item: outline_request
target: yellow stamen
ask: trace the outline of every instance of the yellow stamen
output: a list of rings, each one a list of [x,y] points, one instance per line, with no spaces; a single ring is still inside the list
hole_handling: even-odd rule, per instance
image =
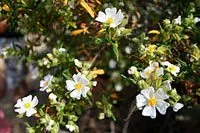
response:
[[[152,72],[152,70],[149,70],[145,72],[146,76],[149,77]]]
[[[111,17],[107,19],[106,23],[108,24],[112,24],[114,21],[112,17]]]
[[[49,82],[47,81],[45,81],[44,84],[45,87],[48,86]]]
[[[77,83],[75,86],[75,90],[76,88],[79,92],[82,88],[82,83]]]
[[[31,104],[29,103],[25,103],[24,106],[26,109],[27,109],[31,107]]]
[[[155,98],[151,98],[149,99],[148,100],[148,105],[151,106],[155,106],[157,102]]]
[[[159,67],[156,63],[154,66],[154,69],[158,69]]]
[[[176,70],[176,67],[172,65],[172,66],[169,67],[169,70],[173,72],[174,71]]]

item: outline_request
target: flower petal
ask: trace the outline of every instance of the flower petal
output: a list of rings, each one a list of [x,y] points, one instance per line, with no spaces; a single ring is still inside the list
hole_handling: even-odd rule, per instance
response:
[[[36,113],[37,112],[34,108],[30,108],[30,109],[26,111],[26,116],[29,117]]]
[[[22,107],[23,105],[23,103],[21,99],[18,99],[16,105],[15,103],[14,107]]]
[[[66,83],[66,87],[65,88],[70,91],[74,90],[75,89],[74,85],[75,87],[75,82],[71,80],[67,80]]]
[[[175,105],[174,103],[173,110],[174,111],[176,112],[184,106],[182,103],[176,103]]]
[[[88,87],[83,87],[82,89],[82,93],[83,97],[86,97],[87,96],[87,92],[91,89]]]
[[[115,8],[106,8],[105,11],[106,15],[110,17],[114,17],[116,15],[117,11],[117,9]]]
[[[167,113],[166,112],[167,108],[171,105],[170,104],[164,101],[157,101],[156,106],[157,109],[160,113],[161,114],[163,115]]]
[[[19,109],[15,109],[14,111],[20,114],[21,114],[25,113],[25,109],[21,108],[17,108]]]
[[[77,83],[81,81],[81,77],[82,77],[81,73],[77,73],[79,74],[74,74],[72,78],[73,78],[74,82]]]
[[[147,105],[147,100],[143,95],[139,94],[136,96],[136,105],[138,109],[143,109],[141,108],[145,105]]]
[[[155,98],[160,100],[164,100],[169,98],[169,96],[162,90],[164,89],[159,88],[155,94]]]
[[[38,90],[40,91],[44,91],[49,87],[47,86],[45,87],[43,87]]]
[[[122,14],[121,10],[119,10],[116,15],[116,20],[118,21],[122,21],[124,17],[123,12]]]
[[[107,17],[106,17],[105,13],[104,13],[100,11],[98,14],[98,17],[94,20],[101,22],[106,22],[107,21]]]
[[[154,88],[153,87],[149,87],[149,88],[141,90],[141,93],[148,99],[154,95]]]
[[[35,107],[38,103],[38,99],[35,95],[32,101],[33,107]]]
[[[31,102],[32,100],[32,95],[30,95],[21,99],[23,100],[21,101],[26,102]]]
[[[70,93],[70,97],[75,98],[79,100],[81,96],[81,92],[76,90],[75,90]]]
[[[81,79],[80,79],[82,84],[85,86],[86,85],[88,85],[89,81],[85,76],[86,75],[82,75]]]
[[[142,115],[145,116],[149,116],[153,119],[156,118],[156,108],[153,106],[147,106],[149,105],[145,106],[145,107],[142,112]]]
[[[167,66],[171,66],[171,63],[167,61],[165,61],[161,63],[162,65]]]
[[[164,71],[163,67],[156,69],[156,76],[158,76],[158,77],[162,75],[164,75]]]

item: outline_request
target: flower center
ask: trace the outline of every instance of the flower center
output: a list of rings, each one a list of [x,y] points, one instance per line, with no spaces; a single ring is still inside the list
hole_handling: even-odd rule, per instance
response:
[[[24,106],[26,109],[27,109],[31,107],[31,104],[29,103],[25,103]]]
[[[171,66],[170,65],[169,70],[173,72],[174,70],[175,72],[176,68],[175,66]]]
[[[45,81],[44,84],[44,86],[48,86],[49,82],[47,81]]]
[[[80,91],[82,87],[82,83],[77,83],[75,86],[76,89]]]
[[[148,105],[153,106],[157,105],[155,104],[157,103],[155,98],[152,98],[148,99]]]
[[[145,71],[147,72],[145,73],[148,78],[152,72],[152,70],[147,70],[149,71]]]
[[[111,17],[107,19],[106,23],[108,24],[112,24],[114,21],[112,17]]]

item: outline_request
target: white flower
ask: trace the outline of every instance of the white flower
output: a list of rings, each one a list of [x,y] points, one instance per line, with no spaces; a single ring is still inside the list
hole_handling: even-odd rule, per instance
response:
[[[116,68],[117,62],[115,60],[111,59],[110,58],[109,64],[109,68],[113,69]]]
[[[172,89],[171,85],[170,80],[167,80],[163,82],[163,86],[165,89],[170,90]]]
[[[138,72],[136,67],[135,66],[131,66],[128,70],[128,74],[130,75],[134,74]]]
[[[62,53],[66,52],[66,49],[64,48],[59,48],[58,51]]]
[[[181,16],[179,15],[175,20],[174,18],[174,23],[180,25],[181,25]]]
[[[132,47],[126,46],[125,49],[125,53],[127,54],[131,54],[132,49],[130,48]]]
[[[118,26],[122,21],[124,17],[124,16],[121,11],[120,9],[117,13],[117,9],[115,8],[106,8],[105,11],[105,13],[100,11],[98,14],[98,16],[95,20],[100,22],[108,24],[109,26],[114,28]]]
[[[124,88],[123,87],[121,83],[117,83],[115,86],[115,90],[119,92],[120,91]]]
[[[29,117],[36,113],[37,111],[36,112],[35,107],[38,103],[38,99],[35,95],[33,99],[32,100],[32,95],[30,95],[21,99],[18,99],[16,104],[13,106],[17,108],[18,109],[15,109],[15,112],[19,112],[17,113],[22,114],[26,113],[26,116]]]
[[[54,120],[50,120],[47,127],[46,128],[47,131],[51,131],[52,129],[52,127],[54,124],[55,123]]]
[[[71,91],[70,96],[73,98],[80,99],[81,95],[84,97],[86,97],[86,95],[90,88],[86,86],[90,83],[89,82],[85,75],[83,75],[80,73],[77,74],[74,74],[72,78],[74,79],[72,80],[67,80],[66,83],[66,89],[70,91]]]
[[[184,106],[182,103],[175,103],[173,107],[173,111],[175,111],[176,112]]]
[[[53,76],[49,74],[45,76],[43,81],[42,79],[40,82],[40,91],[45,91],[49,86],[50,85],[53,78]]]
[[[75,126],[67,124],[65,127],[71,132],[75,130]]]
[[[194,20],[195,24],[196,23],[200,22],[200,18],[199,17],[195,17]]]
[[[146,79],[148,79],[150,77],[154,77],[152,78],[158,77],[164,74],[163,72],[163,68],[161,66],[159,69],[159,65],[158,62],[153,62],[155,63],[151,63],[147,68],[145,68],[143,72],[142,71],[140,75],[142,75],[140,76]]]
[[[174,76],[178,76],[177,75],[180,71],[180,67],[177,66],[170,63],[171,62],[166,61],[161,63],[163,64],[162,65],[168,66],[167,67],[167,69],[166,70],[173,74]]]
[[[136,105],[138,109],[142,110],[143,109],[142,113],[143,116],[149,116],[153,119],[156,118],[156,109],[163,115],[165,114],[167,109],[167,108],[171,105],[163,100],[170,98],[169,97],[168,95],[164,93],[162,89],[158,89],[156,93],[155,94],[154,89],[153,87],[149,87],[149,88],[141,90],[141,94],[138,94],[136,97]],[[145,106],[144,109],[143,108],[144,105]]]
[[[58,102],[56,101],[57,97],[55,94],[51,93],[49,96],[49,98],[53,103]]]

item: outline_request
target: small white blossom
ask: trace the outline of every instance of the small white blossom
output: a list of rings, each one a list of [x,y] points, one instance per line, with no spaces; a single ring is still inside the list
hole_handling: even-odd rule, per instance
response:
[[[43,80],[40,81],[40,91],[45,91],[49,86],[50,85],[53,78],[53,76],[49,74],[45,76]]]
[[[180,25],[181,25],[181,16],[179,15],[175,20],[174,18],[174,23]]]
[[[93,81],[92,84],[94,86],[98,85],[97,84],[97,81]]]
[[[120,9],[117,13],[117,9],[115,8],[106,8],[105,11],[105,13],[100,11],[98,14],[98,17],[94,20],[110,25],[108,26],[114,28],[116,27],[121,23],[124,17],[123,13],[122,13]]]
[[[62,53],[66,52],[66,49],[64,48],[59,48],[58,51]]]
[[[72,80],[67,80],[66,83],[66,89],[70,91],[71,91],[70,96],[73,98],[80,99],[82,94],[83,97],[86,97],[86,95],[90,88],[87,85],[89,84],[89,80],[87,79],[85,75],[83,75],[80,73],[76,74],[74,74],[72,78],[74,79]]]
[[[67,124],[65,127],[71,132],[73,132],[75,130],[75,126]]]
[[[135,66],[131,66],[128,70],[128,74],[130,75],[134,74],[138,72],[136,67]]]
[[[195,17],[194,20],[195,24],[196,23],[200,22],[200,18],[199,17]]]
[[[140,73],[142,74],[140,74],[142,78],[148,79],[148,78],[153,76],[154,77],[158,77],[165,74],[164,73],[163,71],[164,71],[162,67],[159,67],[159,66],[158,62],[154,62],[152,63],[146,68],[145,68],[143,72]]]
[[[49,98],[53,103],[58,102],[56,101],[57,97],[55,94],[51,93],[49,94]]]
[[[47,127],[46,128],[47,131],[51,131],[54,124],[55,123],[54,120],[50,120]]]
[[[115,60],[111,59],[110,58],[109,64],[109,68],[113,69],[116,68],[117,62]]]
[[[125,48],[125,53],[127,54],[131,54],[132,49],[130,49],[132,48],[128,46],[126,47]]]
[[[26,116],[29,117],[36,113],[37,111],[36,112],[35,107],[38,103],[38,99],[35,95],[33,99],[32,100],[32,95],[30,95],[21,99],[18,99],[16,104],[13,106],[17,108],[18,109],[15,109],[15,112],[19,112],[17,113],[22,114],[26,113]]]
[[[173,111],[177,112],[179,110],[182,108],[183,108],[184,105],[181,103],[175,103],[173,107]]]
[[[162,89],[158,89],[155,93],[153,87],[149,87],[149,88],[141,90],[141,94],[138,94],[136,97],[136,105],[139,110],[142,110],[143,108],[142,115],[145,116],[149,116],[153,119],[156,118],[156,109],[163,115],[165,114],[167,109],[167,108],[171,105],[163,100],[165,100],[169,98],[169,96],[168,95],[164,93]]]
[[[163,64],[161,65],[167,66],[167,69],[166,70],[173,74],[174,76],[178,76],[177,75],[180,71],[180,67],[177,66],[170,63],[171,62],[166,61],[161,63]]]
[[[120,91],[122,91],[123,87],[121,83],[117,83],[115,86],[115,90],[119,92]]]

